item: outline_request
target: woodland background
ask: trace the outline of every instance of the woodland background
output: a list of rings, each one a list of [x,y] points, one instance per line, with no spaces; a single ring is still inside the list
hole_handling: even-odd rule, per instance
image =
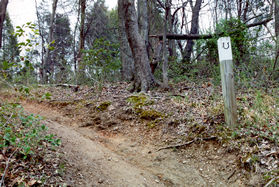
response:
[[[146,1],[140,1],[136,4],[132,1],[119,1],[116,9],[108,10],[103,0],[90,1],[86,0],[75,1],[65,0],[46,1],[36,2],[37,20],[34,24],[30,22],[20,26],[13,25],[6,10],[7,0],[1,0],[2,21],[1,52],[1,79],[14,84],[34,84],[39,83],[52,84],[59,83],[92,85],[122,80],[135,82],[134,89],[141,90],[147,90],[157,85],[168,87],[169,82],[176,82],[184,80],[201,80],[211,78],[218,85],[220,81],[218,56],[216,40],[221,36],[230,36],[232,40],[236,81],[239,86],[269,86],[278,80],[278,70],[277,66],[278,54],[277,40],[279,31],[278,20],[278,1],[272,1],[247,0],[241,1],[226,0],[206,1],[179,1],[162,1],[158,0]],[[51,9],[47,8],[51,5]]]
[[[118,0],[118,6],[111,10],[106,7],[104,0],[36,0],[36,21],[14,26],[7,10],[9,0],[0,0],[0,62],[0,163],[0,170],[2,177],[0,184],[18,184],[25,183],[30,186],[38,184],[56,184],[63,177],[55,174],[61,161],[53,151],[53,147],[61,144],[61,140],[52,134],[47,134],[47,126],[42,123],[42,117],[27,113],[20,103],[37,111],[38,105],[51,114],[59,109],[59,118],[53,119],[71,119],[62,123],[63,128],[72,123],[78,124],[77,129],[87,128],[89,134],[93,129],[102,134],[121,134],[135,138],[141,144],[150,141],[157,145],[172,144],[159,148],[157,152],[167,149],[175,150],[195,144],[199,146],[202,154],[196,151],[195,145],[189,150],[204,160],[189,160],[199,168],[202,162],[213,180],[220,177],[229,184],[239,181],[251,186],[278,184],[279,134],[279,101],[278,97],[279,67],[279,0],[140,0]],[[217,39],[224,36],[229,36],[232,42],[237,108],[237,126],[232,127],[225,125],[217,45]],[[209,149],[213,146],[211,154],[204,150],[203,144]],[[215,160],[215,164],[204,164],[206,160]],[[47,161],[44,160],[46,154],[53,157]],[[69,172],[72,178],[76,180],[75,172]],[[210,172],[215,166],[217,175]],[[95,175],[90,172],[88,179]],[[139,163],[144,163],[139,155]],[[72,171],[70,166],[64,170]],[[128,159],[134,154],[127,154]],[[253,176],[260,176],[255,181]],[[43,171],[48,175],[42,176]],[[209,157],[216,154],[216,158]]]

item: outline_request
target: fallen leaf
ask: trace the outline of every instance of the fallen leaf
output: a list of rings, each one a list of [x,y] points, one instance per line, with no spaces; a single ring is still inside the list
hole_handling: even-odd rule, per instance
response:
[[[37,183],[37,180],[34,179],[28,182],[29,187],[30,186],[32,186]]]

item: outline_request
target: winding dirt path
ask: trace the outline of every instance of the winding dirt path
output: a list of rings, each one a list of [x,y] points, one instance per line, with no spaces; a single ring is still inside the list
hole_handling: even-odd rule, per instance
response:
[[[42,104],[27,102],[21,103],[26,111],[45,117],[45,122],[49,129],[60,137],[62,141],[62,148],[68,160],[74,167],[78,167],[80,171],[78,175],[82,175],[82,179],[77,186],[156,186],[243,186],[240,181],[228,184],[227,176],[223,175],[217,173],[214,168],[207,167],[208,171],[199,170],[200,165],[195,163],[191,157],[187,160],[183,160],[170,150],[154,151],[156,148],[149,145],[142,145],[137,142],[133,142],[127,137],[116,136],[114,137],[107,137],[100,134],[90,128],[80,128],[78,124],[71,119],[64,116],[60,112],[50,108]],[[204,165],[208,164],[204,161]]]

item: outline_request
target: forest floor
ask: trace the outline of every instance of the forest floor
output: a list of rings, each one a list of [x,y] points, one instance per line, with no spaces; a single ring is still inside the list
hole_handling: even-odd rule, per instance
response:
[[[241,128],[233,130],[225,126],[222,111],[223,106],[220,87],[213,86],[210,82],[200,85],[186,82],[175,85],[171,90],[156,90],[146,93],[133,94],[127,91],[129,85],[125,83],[95,87],[81,87],[77,90],[55,86],[35,88],[25,93],[7,91],[1,93],[0,99],[8,101],[12,98],[21,104],[27,112],[43,116],[45,125],[62,140],[62,146],[56,149],[56,153],[61,153],[60,159],[56,165],[63,163],[63,171],[59,173],[59,179],[54,179],[53,185],[86,186],[260,186],[277,181],[278,160],[279,154],[276,137],[272,139],[269,133],[274,131],[264,126],[261,121],[257,121],[258,126],[246,127],[250,122],[258,117],[257,110],[260,106],[254,107],[260,98],[262,103],[272,107],[272,116],[268,113],[270,109],[265,109],[265,116],[270,120],[267,125],[278,122],[278,101],[271,96],[278,93],[261,94],[250,91],[239,94],[238,99],[240,103],[239,121]],[[256,96],[260,97],[255,101]]]

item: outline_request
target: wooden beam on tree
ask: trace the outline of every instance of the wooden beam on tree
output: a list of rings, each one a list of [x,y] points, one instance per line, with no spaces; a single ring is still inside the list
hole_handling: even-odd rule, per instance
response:
[[[172,40],[193,40],[206,39],[210,39],[216,36],[219,37],[224,36],[224,32],[220,32],[222,33],[210,34],[205,35],[195,34],[167,34],[166,37],[167,39]],[[257,26],[266,24],[272,20],[274,19],[272,18],[268,18],[264,20],[259,22],[248,24],[245,26],[248,28],[256,27]],[[163,38],[163,34],[159,34],[161,35],[150,35],[150,37],[160,38],[158,39],[162,40]],[[232,34],[238,30],[236,29],[237,30],[232,30],[230,33]]]
[[[168,39],[183,40],[188,40],[192,39],[190,40],[204,39],[208,39],[213,38],[214,35],[211,34],[207,35],[191,34],[167,34],[166,37]],[[150,35],[150,37],[160,38],[158,39],[162,40],[163,39],[163,35]]]

